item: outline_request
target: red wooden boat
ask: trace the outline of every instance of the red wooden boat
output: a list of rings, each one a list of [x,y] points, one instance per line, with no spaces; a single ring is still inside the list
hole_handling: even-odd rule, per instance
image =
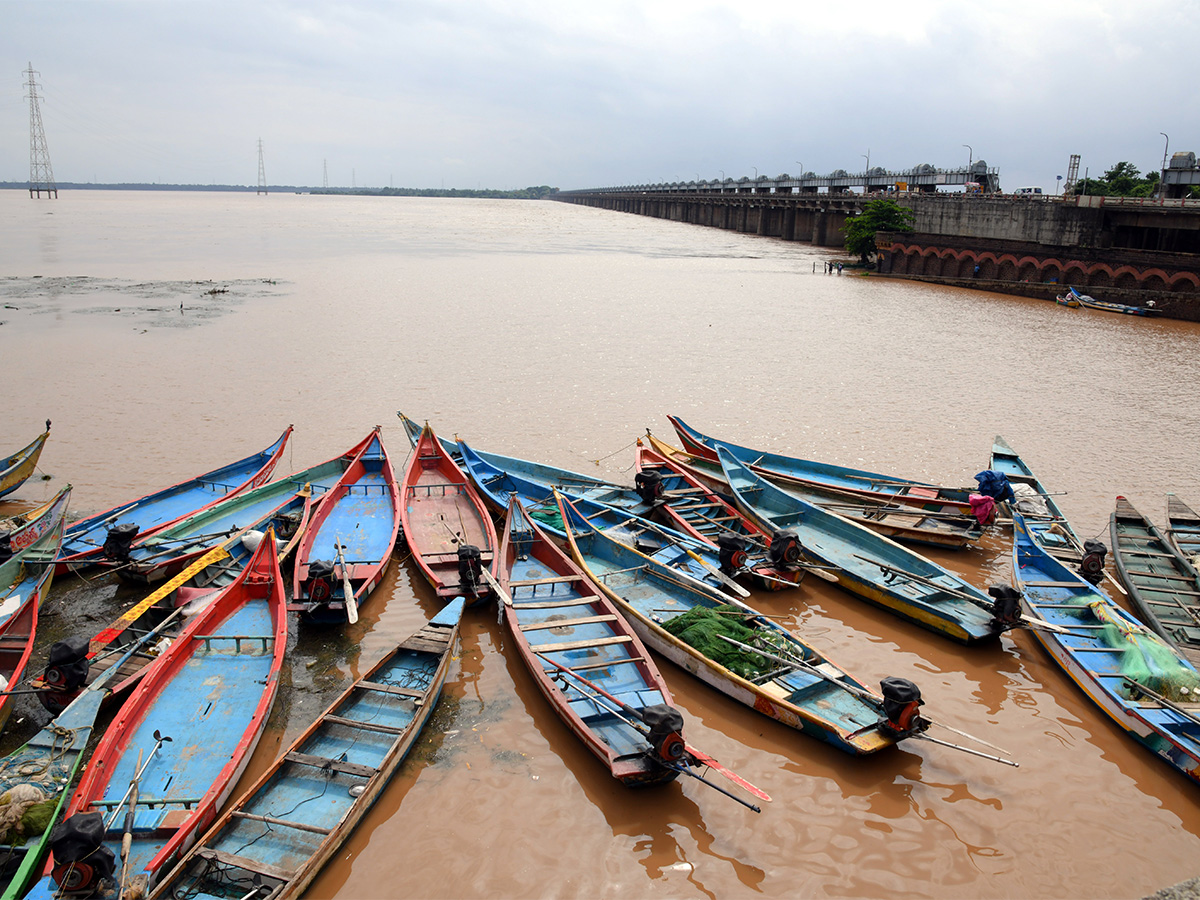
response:
[[[380,582],[390,562],[400,524],[400,488],[378,426],[340,478],[320,499],[298,547],[293,576],[293,602],[288,608],[301,611],[307,619],[320,622],[357,621],[359,606]]]
[[[274,534],[269,530],[243,573],[199,614],[152,666],[105,731],[70,802],[61,830],[70,827],[81,837],[66,853],[56,839],[44,877],[28,896],[54,897],[60,888],[87,895],[108,880],[117,884],[124,895],[147,892],[214,819],[246,766],[263,731],[276,695],[287,639],[284,583],[280,573]],[[122,838],[130,835],[127,860],[122,860]]]
[[[485,567],[495,579],[498,565],[496,531],[491,518],[470,480],[447,453],[427,423],[421,432],[404,474],[401,519],[403,532],[414,559],[441,599],[463,596],[469,605],[480,602],[492,592],[482,573]]]

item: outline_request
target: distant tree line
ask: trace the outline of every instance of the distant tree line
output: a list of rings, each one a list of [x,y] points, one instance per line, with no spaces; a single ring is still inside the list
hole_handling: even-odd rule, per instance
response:
[[[1083,178],[1076,183],[1073,193],[1080,195],[1123,197],[1152,197],[1158,194],[1161,171],[1156,169],[1141,174],[1131,162],[1121,161],[1105,172],[1101,179]],[[1195,198],[1200,196],[1199,186],[1191,186],[1189,196]]]
[[[310,190],[314,194],[328,194],[351,195],[457,198],[518,199],[540,199],[558,192],[558,188],[542,185],[513,190],[473,189],[378,188],[323,188]]]

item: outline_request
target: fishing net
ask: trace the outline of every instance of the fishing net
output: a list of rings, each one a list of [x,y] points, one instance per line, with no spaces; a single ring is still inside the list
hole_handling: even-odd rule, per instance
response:
[[[1173,701],[1192,701],[1200,692],[1200,675],[1171,648],[1156,635],[1141,626],[1133,624],[1115,615],[1105,602],[1094,600],[1088,604],[1103,626],[1099,634],[1104,643],[1111,647],[1124,650],[1121,662],[1121,674]]]
[[[534,510],[527,510],[529,517],[544,525],[549,526],[551,530],[561,533],[565,530],[562,516],[556,508],[550,511]]]
[[[43,834],[49,826],[58,801],[57,795],[48,798],[38,787],[27,784],[19,784],[0,795],[0,844],[22,846],[27,838]]]
[[[745,611],[731,604],[712,607],[696,607],[664,623],[663,628],[705,656],[744,678],[752,680],[780,667],[779,663],[733,645],[720,638],[724,636],[745,644],[760,644],[766,651],[779,654],[779,648],[772,646],[766,634],[754,627],[745,624]]]

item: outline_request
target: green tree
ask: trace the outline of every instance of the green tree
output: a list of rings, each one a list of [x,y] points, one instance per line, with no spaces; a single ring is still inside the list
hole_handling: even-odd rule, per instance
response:
[[[845,227],[845,247],[848,253],[860,256],[861,261],[865,263],[870,255],[876,252],[875,236],[877,232],[912,232],[915,215],[891,199],[879,198],[866,203],[862,214],[847,219]]]

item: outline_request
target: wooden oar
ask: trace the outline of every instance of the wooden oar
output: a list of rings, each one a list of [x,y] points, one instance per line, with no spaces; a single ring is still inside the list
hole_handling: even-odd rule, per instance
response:
[[[496,594],[503,604],[509,607],[513,607],[513,600],[510,594],[503,588],[499,582],[486,567],[481,567],[481,573],[483,578]]]
[[[139,791],[138,780],[138,774],[142,764],[144,749],[139,749],[138,759],[130,785],[129,802],[127,810],[121,847],[121,874],[118,893],[118,900],[123,900],[127,881],[129,856],[131,848],[135,814]]]
[[[336,559],[341,568],[343,589],[348,623],[355,624],[358,620],[358,609],[344,556],[344,548],[338,535],[335,540]]]
[[[714,567],[693,551],[681,546],[685,553],[699,564],[707,571],[716,577],[726,586],[743,598],[747,598],[751,596],[751,592],[743,587],[724,573],[718,568]]]

